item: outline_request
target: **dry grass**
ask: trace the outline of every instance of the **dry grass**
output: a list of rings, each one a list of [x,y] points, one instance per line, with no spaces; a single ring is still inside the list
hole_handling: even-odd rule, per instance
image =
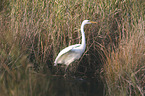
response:
[[[53,62],[59,51],[67,46],[78,43],[81,43],[80,24],[84,19],[88,19],[93,20],[99,23],[95,25],[89,25],[85,26],[86,37],[87,45],[86,51],[82,58],[73,67],[76,76],[79,76],[87,78],[98,78],[98,75],[101,70],[101,67],[104,71],[104,76],[103,80],[105,81],[107,95],[113,95],[113,92],[118,95],[124,92],[125,96],[127,94],[141,95],[143,94],[144,80],[144,48],[144,18],[144,10],[143,4],[145,3],[141,0],[126,0],[119,1],[113,0],[98,0],[96,3],[96,0],[85,1],[75,0],[43,0],[45,1],[37,0],[15,0],[10,1],[8,0],[2,0],[0,4],[0,72],[0,95],[9,96],[20,96],[18,95],[30,96],[41,95],[39,96],[52,95],[50,96],[56,95],[53,89],[51,82],[51,76],[55,74],[55,71],[53,67]],[[41,78],[42,82],[39,82]],[[49,86],[45,86],[46,83]]]
[[[110,52],[109,53],[107,57],[107,61],[105,65],[104,66],[105,75],[106,81],[105,81],[107,85],[106,85],[108,93],[109,96],[144,96],[145,78],[145,43],[144,26],[144,22],[143,20],[139,20],[139,24],[135,26],[134,30],[133,30],[129,33],[128,31],[128,36],[126,36],[130,38],[126,39],[122,39],[118,47],[114,50]]]

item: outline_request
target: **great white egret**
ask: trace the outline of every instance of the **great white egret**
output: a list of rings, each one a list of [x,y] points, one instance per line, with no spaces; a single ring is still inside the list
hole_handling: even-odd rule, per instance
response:
[[[81,44],[77,44],[73,45],[67,47],[61,51],[60,52],[56,58],[54,64],[55,67],[57,64],[64,64],[68,66],[70,64],[74,61],[79,59],[85,50],[86,46],[85,36],[84,29],[84,25],[94,23],[98,23],[93,21],[88,20],[84,20],[82,23],[81,28],[82,40]]]

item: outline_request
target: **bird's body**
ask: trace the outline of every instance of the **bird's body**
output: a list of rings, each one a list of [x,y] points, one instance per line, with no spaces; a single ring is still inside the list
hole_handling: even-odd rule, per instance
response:
[[[64,64],[68,65],[74,61],[75,60],[80,58],[81,54],[78,53],[82,50],[80,49],[78,49],[81,44],[74,44],[76,45],[72,45],[68,47],[67,47],[60,52],[57,57],[54,63],[55,63],[54,67],[55,66],[58,64]]]
[[[58,64],[64,64],[68,66],[70,64],[74,61],[79,59],[85,50],[86,45],[85,36],[84,29],[84,25],[93,23],[97,23],[92,21],[86,20],[85,19],[82,23],[81,28],[82,39],[82,43],[81,44],[77,44],[73,45],[67,47],[61,51],[60,52],[56,58],[54,64],[55,62],[54,66],[56,66]]]

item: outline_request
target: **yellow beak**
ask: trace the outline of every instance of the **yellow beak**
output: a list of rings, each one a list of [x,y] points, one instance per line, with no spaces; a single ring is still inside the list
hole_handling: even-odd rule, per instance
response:
[[[92,21],[89,22],[92,23],[96,23],[98,22]]]

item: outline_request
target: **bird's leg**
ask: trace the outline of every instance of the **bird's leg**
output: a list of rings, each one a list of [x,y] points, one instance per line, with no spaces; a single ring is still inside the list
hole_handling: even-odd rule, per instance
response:
[[[68,76],[67,75],[68,67],[68,64],[65,69],[65,72],[64,77]]]
[[[68,66],[68,64],[65,69],[65,72],[67,72]]]
[[[65,69],[65,73],[67,71],[68,65],[67,65]]]

